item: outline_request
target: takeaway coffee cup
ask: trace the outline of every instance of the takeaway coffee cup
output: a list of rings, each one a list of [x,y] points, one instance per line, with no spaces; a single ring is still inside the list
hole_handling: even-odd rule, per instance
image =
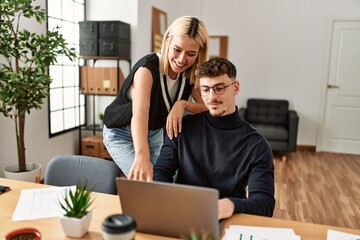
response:
[[[136,223],[133,217],[127,214],[116,214],[108,217],[104,220],[102,227],[102,232],[103,240],[130,240],[134,239],[136,228]]]

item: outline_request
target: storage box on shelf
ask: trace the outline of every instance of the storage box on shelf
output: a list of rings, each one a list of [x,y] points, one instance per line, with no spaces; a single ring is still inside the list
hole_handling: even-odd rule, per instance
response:
[[[118,21],[99,21],[99,38],[112,39],[119,39],[130,42],[130,24],[124,22]]]
[[[116,95],[121,87],[124,81],[124,75],[121,69],[118,69],[114,67],[102,67],[84,66],[80,66],[80,90],[82,94],[88,94],[111,95]]]
[[[96,157],[99,157],[99,153],[100,153],[99,149],[100,145],[99,147],[100,136],[95,135],[91,135],[93,136],[86,137],[82,139],[82,144],[81,146],[82,150],[82,154],[84,155]]]
[[[80,27],[80,55],[85,56],[121,56],[125,58],[130,58],[130,24],[124,22],[118,21],[83,21],[79,23]]]
[[[98,27],[99,21],[80,21],[79,24],[80,30],[79,28],[79,33],[80,39],[93,38],[97,39],[99,34],[99,30]]]
[[[84,56],[98,56],[98,43],[97,39],[80,39],[80,54]]]
[[[130,25],[126,23],[119,21],[100,21],[99,24],[99,56],[117,56],[130,57]]]
[[[98,35],[99,37],[98,21],[80,21],[79,24],[80,45],[80,55],[87,56],[98,56],[98,51],[99,53],[98,46]]]
[[[91,135],[93,136],[89,136],[82,139],[81,150],[82,148],[82,155],[92,156],[95,157],[107,159],[111,159],[111,157],[103,143],[103,137],[99,135]]]
[[[99,39],[99,43],[98,41],[99,47],[99,55],[102,56],[123,56],[130,57],[130,43],[126,41],[117,39]]]

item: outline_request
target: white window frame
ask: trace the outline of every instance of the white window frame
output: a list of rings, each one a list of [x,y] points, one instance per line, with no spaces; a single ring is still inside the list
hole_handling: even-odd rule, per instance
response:
[[[85,124],[86,105],[85,96],[80,93],[79,82],[79,61],[72,62],[65,57],[57,57],[57,64],[50,66],[49,73],[53,80],[50,86],[50,93],[48,100],[49,138],[53,137],[78,128]],[[79,54],[79,21],[84,21],[86,18],[85,14],[86,6],[86,0],[47,0],[47,10],[48,12],[47,27],[50,31],[56,26],[60,27],[60,33],[62,33],[69,47],[74,47]]]

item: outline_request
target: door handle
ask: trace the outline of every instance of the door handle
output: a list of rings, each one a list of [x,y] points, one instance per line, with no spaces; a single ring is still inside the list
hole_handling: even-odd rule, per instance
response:
[[[328,84],[327,87],[329,89],[339,89],[340,87],[336,85],[332,85]]]

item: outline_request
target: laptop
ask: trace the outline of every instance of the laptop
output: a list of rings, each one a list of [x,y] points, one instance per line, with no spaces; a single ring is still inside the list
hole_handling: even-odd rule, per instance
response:
[[[131,215],[135,220],[137,224],[136,231],[146,233],[174,237],[188,238],[192,232],[201,234],[205,231],[214,239],[218,239],[220,235],[220,228],[218,218],[218,203],[219,193],[217,189],[180,184],[157,182],[150,182],[130,180],[123,178],[117,178],[116,182],[122,210],[122,212]]]

